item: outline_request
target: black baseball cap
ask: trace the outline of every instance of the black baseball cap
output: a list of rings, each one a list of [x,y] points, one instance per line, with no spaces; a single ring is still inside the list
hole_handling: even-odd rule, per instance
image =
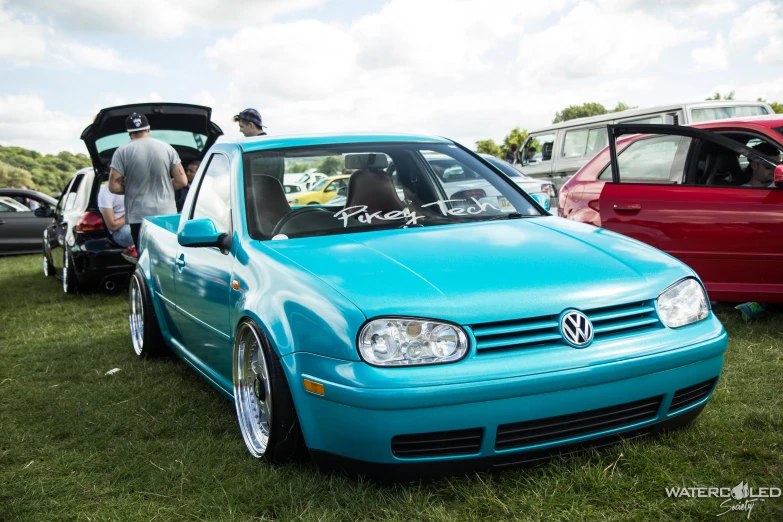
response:
[[[137,132],[146,130],[150,130],[150,126],[147,117],[143,114],[139,113],[132,113],[125,121],[126,130],[129,132]]]
[[[238,114],[234,116],[234,121],[237,122],[241,120],[247,121],[255,124],[260,128],[265,128],[262,124],[262,119],[260,114],[258,110],[251,108],[249,108],[242,111]]]

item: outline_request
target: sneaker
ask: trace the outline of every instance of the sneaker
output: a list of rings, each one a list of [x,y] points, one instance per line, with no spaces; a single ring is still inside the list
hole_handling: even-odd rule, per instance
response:
[[[121,254],[124,259],[133,264],[137,264],[138,260],[138,253],[135,246],[130,246],[125,249]]]

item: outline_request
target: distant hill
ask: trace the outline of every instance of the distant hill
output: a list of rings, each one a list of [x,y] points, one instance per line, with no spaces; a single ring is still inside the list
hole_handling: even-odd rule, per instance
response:
[[[72,174],[80,169],[91,165],[91,160],[87,155],[79,153],[75,155],[65,151],[55,155],[43,155],[37,152],[19,147],[8,147],[0,146],[0,187],[17,187],[26,186],[50,194],[59,194]]]

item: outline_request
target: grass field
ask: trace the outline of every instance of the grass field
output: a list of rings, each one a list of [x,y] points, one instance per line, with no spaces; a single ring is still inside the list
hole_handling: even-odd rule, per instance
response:
[[[576,457],[551,461],[537,468],[467,476],[403,485],[385,485],[320,474],[311,463],[272,468],[248,457],[236,422],[234,407],[178,359],[140,361],[132,352],[128,335],[126,294],[65,296],[58,280],[43,277],[39,256],[0,258],[0,521],[335,520],[710,520],[723,510],[716,498],[666,498],[665,487],[733,487],[744,480],[751,488],[783,487],[783,311],[769,312],[749,326],[730,307],[717,311],[731,335],[723,377],[703,414],[689,426],[666,436],[629,443]],[[783,498],[755,502],[750,520],[783,521]],[[718,520],[745,520],[748,513],[729,513]]]

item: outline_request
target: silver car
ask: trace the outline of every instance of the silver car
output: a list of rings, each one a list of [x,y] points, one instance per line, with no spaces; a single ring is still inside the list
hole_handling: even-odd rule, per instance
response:
[[[535,179],[526,175],[518,168],[501,159],[489,154],[479,154],[485,159],[509,178],[529,194],[541,194],[550,200],[550,206],[556,206],[556,193],[555,188],[552,182]]]

